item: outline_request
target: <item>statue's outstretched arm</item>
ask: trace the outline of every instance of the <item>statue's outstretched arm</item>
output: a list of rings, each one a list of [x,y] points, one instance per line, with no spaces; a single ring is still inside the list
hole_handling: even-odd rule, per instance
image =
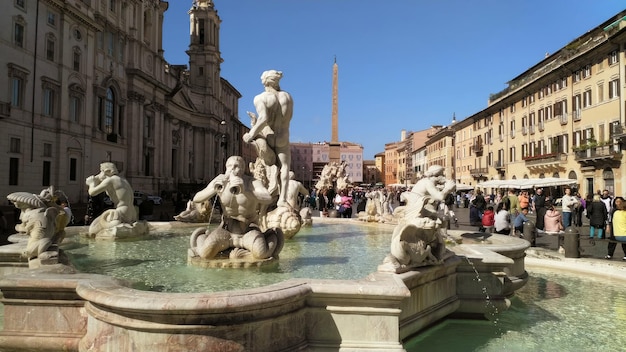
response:
[[[215,195],[223,188],[224,184],[223,185],[225,176],[223,175],[219,175],[214,179],[201,191],[196,194],[193,199],[193,203],[201,203],[210,199]]]

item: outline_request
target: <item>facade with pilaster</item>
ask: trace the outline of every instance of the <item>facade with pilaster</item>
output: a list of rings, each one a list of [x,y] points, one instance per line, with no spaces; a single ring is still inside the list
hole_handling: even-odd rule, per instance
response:
[[[0,183],[0,194],[22,191],[37,192],[51,184],[66,193],[71,203],[85,201],[87,197],[84,181],[87,176],[98,173],[100,162],[113,161],[135,189],[151,193],[199,187],[222,171],[226,155],[242,154],[241,136],[247,128],[238,120],[238,91],[220,76],[219,26],[221,21],[211,1],[196,1],[190,11],[189,65],[174,65],[166,62],[162,45],[163,20],[169,5],[165,1],[65,0],[8,0],[0,15],[2,19],[0,68],[9,83],[0,86],[0,149],[5,155],[0,164],[6,175]]]

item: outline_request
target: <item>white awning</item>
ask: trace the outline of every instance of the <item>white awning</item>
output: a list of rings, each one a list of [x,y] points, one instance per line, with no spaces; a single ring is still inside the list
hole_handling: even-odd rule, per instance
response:
[[[466,184],[460,183],[456,183],[456,190],[459,191],[466,191],[475,189],[475,186],[471,186]]]
[[[524,189],[528,189],[546,187],[556,186],[573,185],[577,183],[577,180],[571,179],[557,178],[551,177],[549,178],[532,178],[526,179],[504,180],[491,180],[479,183],[478,182],[478,186],[484,188],[503,188]]]

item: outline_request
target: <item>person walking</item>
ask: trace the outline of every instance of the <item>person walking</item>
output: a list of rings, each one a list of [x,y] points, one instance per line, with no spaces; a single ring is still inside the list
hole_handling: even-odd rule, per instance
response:
[[[613,241],[620,241],[624,256],[622,260],[626,261],[626,210],[624,210],[625,203],[624,198],[619,196],[614,198],[612,206],[613,210],[613,214],[610,218],[609,227],[609,238]],[[605,259],[611,259],[614,254],[617,244],[616,242],[609,242]]]
[[[586,200],[582,197],[581,196],[579,192],[576,192],[575,196],[579,202],[579,206],[576,209],[575,213],[573,213],[573,222],[575,226],[580,227],[583,225],[583,213],[586,208]]]
[[[509,212],[512,218],[516,217],[520,210],[518,197],[514,189],[509,189],[508,194],[503,200],[504,204],[505,202],[505,207]]]
[[[448,215],[449,219],[452,221],[454,221],[455,227],[459,227],[458,222],[458,218],[457,218],[455,213],[453,210],[453,206],[455,202],[455,196],[453,192],[450,192],[446,197],[446,198],[443,204],[443,211],[444,215]]]
[[[608,218],[608,214],[605,206],[601,199],[600,195],[595,194],[593,200],[587,207],[587,216],[589,219],[590,227],[589,238],[593,240],[596,232],[599,240],[605,237],[604,229],[607,225]]]
[[[564,190],[566,195],[563,195],[561,202],[562,208],[562,212],[563,226],[566,228],[572,226],[572,213],[575,212],[577,207],[580,206],[580,202],[575,197],[571,195],[571,188],[566,186]]]

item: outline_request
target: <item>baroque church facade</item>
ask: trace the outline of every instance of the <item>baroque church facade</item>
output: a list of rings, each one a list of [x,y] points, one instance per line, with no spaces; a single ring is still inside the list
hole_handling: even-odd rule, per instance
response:
[[[163,20],[169,4],[164,0],[7,0],[2,15],[0,74],[6,79],[0,86],[0,151],[4,156],[0,158],[0,195],[18,191],[38,192],[51,184],[63,191],[71,202],[84,202],[87,198],[85,177],[98,173],[100,162],[112,161],[136,190],[157,194],[170,191],[198,188],[221,172],[226,156],[248,154],[240,138],[247,129],[238,119],[238,101],[241,95],[220,73],[221,58],[219,46],[220,19],[211,0],[190,1],[189,65],[170,64],[164,59],[162,43]]]

